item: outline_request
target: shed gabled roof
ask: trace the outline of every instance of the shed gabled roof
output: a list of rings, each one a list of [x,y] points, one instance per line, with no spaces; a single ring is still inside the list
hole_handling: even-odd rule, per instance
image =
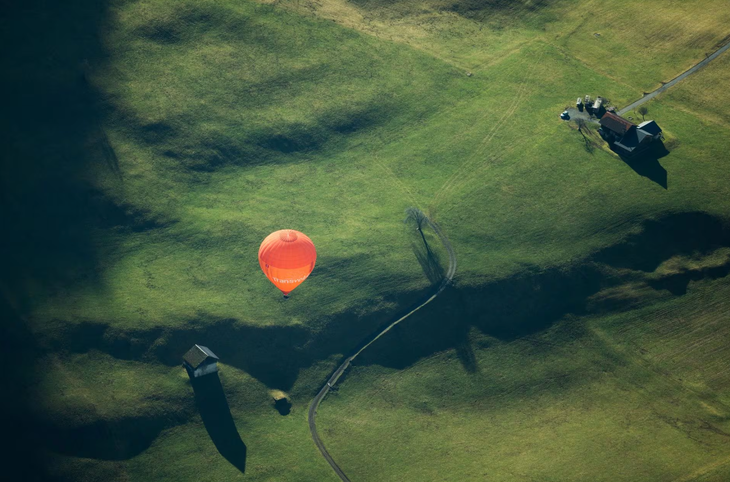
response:
[[[628,120],[621,117],[610,112],[608,112],[602,116],[599,122],[601,126],[618,134],[622,135],[628,131],[631,127],[635,127],[635,124],[634,124]]]
[[[204,346],[202,346],[195,344],[183,357],[183,361],[194,369],[198,368],[201,364],[210,359],[214,361],[220,360],[211,350]]]
[[[637,129],[637,133],[638,141],[639,143],[643,142],[645,138],[649,137],[653,137],[654,136],[650,133],[642,129]]]

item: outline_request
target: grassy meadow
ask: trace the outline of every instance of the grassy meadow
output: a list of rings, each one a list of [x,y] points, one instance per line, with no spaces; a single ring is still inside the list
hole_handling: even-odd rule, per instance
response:
[[[665,299],[638,310],[605,316],[567,317],[540,333],[513,340],[500,340],[474,330],[467,340],[474,355],[470,366],[456,350],[441,352],[400,370],[379,365],[381,355],[372,355],[370,363],[354,367],[337,393],[329,397],[320,410],[320,423],[331,453],[346,473],[356,474],[363,480],[576,480],[724,480],[728,473],[728,381],[727,377],[728,283],[724,280],[694,282],[685,297]],[[417,324],[420,320],[413,318],[406,323]],[[400,345],[410,343],[404,336]]]
[[[320,435],[352,480],[719,480],[728,470],[726,386],[721,363],[725,333],[730,200],[727,178],[728,121],[721,108],[730,98],[720,87],[729,65],[724,57],[647,106],[664,131],[669,155],[640,165],[626,163],[599,145],[587,146],[579,133],[557,117],[563,107],[588,92],[624,105],[700,60],[729,34],[724,3],[593,1],[516,2],[332,0],[116,1],[50,5],[34,1],[8,9],[0,17],[0,43],[7,74],[0,81],[10,95],[0,124],[9,139],[2,148],[0,278],[3,350],[23,366],[7,380],[18,396],[4,400],[13,430],[24,434],[12,452],[23,480],[337,480],[309,437],[306,406],[341,358],[382,325],[432,292],[432,281],[417,260],[418,248],[403,222],[406,208],[419,207],[435,220],[453,243],[459,262],[456,283],[422,313],[374,344],[320,409]],[[223,458],[209,436],[210,424],[179,360],[194,342],[208,346],[221,357],[220,386],[246,450],[245,474]],[[257,246],[267,234],[284,226],[304,231],[318,247],[317,266],[308,280],[285,302],[257,267]],[[294,405],[286,417],[273,409],[272,390],[285,391]]]
[[[666,97],[672,100],[674,105],[686,112],[691,112],[699,115],[703,121],[717,124],[727,127],[730,123],[730,118],[726,109],[722,108],[723,102],[727,99],[727,95],[722,88],[722,80],[730,68],[730,61],[727,56],[723,55],[688,79],[666,93]]]

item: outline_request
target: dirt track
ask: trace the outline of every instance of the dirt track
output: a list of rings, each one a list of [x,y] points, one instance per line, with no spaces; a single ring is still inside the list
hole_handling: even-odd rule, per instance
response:
[[[406,314],[394,321],[385,328],[373,336],[371,340],[352,355],[346,358],[330,377],[322,388],[311,402],[308,413],[308,421],[311,434],[314,442],[328,463],[343,482],[350,482],[350,480],[329,454],[319,436],[316,427],[316,415],[318,407],[329,391],[337,382],[354,359],[368,347],[402,321],[406,319],[432,301],[452,282],[457,266],[456,255],[449,241],[436,224],[426,217],[426,222],[436,233],[447,251],[449,256],[449,265],[444,278],[434,293],[428,299]]]

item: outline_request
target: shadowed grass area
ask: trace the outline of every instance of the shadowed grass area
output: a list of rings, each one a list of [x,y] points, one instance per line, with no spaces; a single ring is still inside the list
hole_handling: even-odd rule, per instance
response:
[[[175,386],[180,398],[171,399],[169,393],[149,384],[141,384],[134,392],[140,399],[150,402],[150,412],[159,420],[165,420],[164,406],[170,413],[185,414],[186,419],[180,423],[167,424],[146,450],[135,457],[120,461],[64,456],[51,456],[50,472],[63,480],[104,478],[111,481],[124,480],[170,480],[195,481],[205,477],[229,480],[335,480],[309,438],[306,420],[306,409],[310,393],[309,384],[318,383],[332,366],[325,364],[309,370],[289,394],[292,404],[290,414],[283,418],[273,406],[268,388],[247,374],[227,365],[219,365],[219,382],[212,378],[192,387],[182,366],[159,378]],[[109,387],[99,383],[100,366],[95,363],[86,363],[90,386],[98,386],[107,392],[106,396],[122,396],[121,387]],[[242,449],[238,436],[245,447],[245,476],[239,469],[242,465]],[[122,375],[112,367],[109,377]],[[122,409],[133,408],[134,403],[125,403]],[[223,404],[227,405],[231,418],[227,417]],[[136,430],[144,432],[146,426],[136,426]],[[146,381],[149,370],[145,369],[142,374]],[[88,393],[88,400],[93,400],[92,393]],[[92,444],[95,439],[87,439],[87,443]]]
[[[39,286],[54,290],[67,283],[85,279],[98,283],[97,256],[94,239],[95,229],[138,224],[137,216],[114,204],[93,182],[100,172],[116,171],[116,161],[101,125],[102,115],[99,104],[99,91],[88,82],[86,65],[90,60],[102,65],[105,59],[98,32],[99,25],[106,16],[106,2],[77,2],[71,7],[47,6],[42,2],[31,1],[3,6],[0,40],[4,69],[0,85],[8,95],[4,102],[4,114],[0,120],[0,128],[5,133],[0,164],[0,222],[3,226],[0,284],[4,290],[12,292],[13,304],[24,310],[36,302],[34,298]]]

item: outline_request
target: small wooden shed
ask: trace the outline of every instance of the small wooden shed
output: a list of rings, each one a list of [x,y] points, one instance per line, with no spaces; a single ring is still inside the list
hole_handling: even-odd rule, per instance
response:
[[[218,357],[207,347],[196,344],[183,356],[183,365],[191,378],[195,378],[210,374],[218,371],[217,365]]]

